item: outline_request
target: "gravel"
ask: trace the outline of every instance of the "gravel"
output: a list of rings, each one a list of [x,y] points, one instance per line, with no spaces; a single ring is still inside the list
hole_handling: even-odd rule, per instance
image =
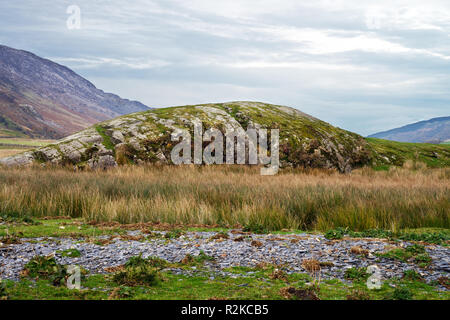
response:
[[[179,238],[170,240],[159,238],[142,241],[127,241],[116,238],[104,246],[68,238],[48,238],[26,239],[20,244],[4,245],[0,247],[0,278],[18,280],[20,271],[33,256],[54,254],[58,263],[79,265],[93,273],[106,273],[104,268],[122,265],[131,257],[141,254],[144,258],[150,256],[156,256],[171,262],[179,262],[188,254],[197,255],[203,250],[205,254],[215,257],[215,262],[205,262],[206,271],[194,269],[189,270],[173,268],[170,272],[190,275],[208,272],[207,276],[212,278],[238,276],[223,270],[232,266],[243,266],[252,267],[261,262],[276,263],[283,265],[283,270],[289,273],[298,272],[307,272],[301,267],[303,259],[315,259],[321,262],[331,262],[332,266],[325,266],[320,270],[322,279],[338,278],[344,280],[345,269],[353,267],[366,267],[372,265],[378,266],[383,279],[403,276],[404,271],[414,269],[428,282],[436,280],[441,277],[448,277],[450,270],[450,256],[448,247],[427,244],[426,249],[433,261],[428,269],[421,269],[416,264],[376,257],[375,253],[383,252],[391,246],[407,246],[412,244],[407,242],[394,243],[379,239],[347,239],[336,241],[329,241],[321,235],[301,234],[275,235],[254,235],[242,241],[234,241],[240,234],[229,233],[229,239],[209,240],[216,232],[188,232]],[[62,257],[57,251],[75,248],[80,251],[81,256],[76,258]],[[369,251],[369,255],[365,257],[354,255],[349,251],[353,246],[358,246]],[[262,242],[262,247],[251,246],[252,239]],[[129,231],[129,235],[141,235],[140,231]]]

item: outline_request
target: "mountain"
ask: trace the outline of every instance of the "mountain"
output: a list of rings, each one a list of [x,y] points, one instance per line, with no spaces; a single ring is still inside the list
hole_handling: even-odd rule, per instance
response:
[[[368,137],[379,138],[389,140],[404,142],[431,143],[439,143],[447,141],[450,139],[450,117],[441,117],[423,121],[422,121],[404,126],[399,128],[373,134]]]
[[[61,138],[90,126],[95,123],[116,117],[125,114],[150,109],[140,102],[123,99],[116,95],[99,90],[90,82],[66,67],[39,57],[32,53],[0,45],[0,136],[24,136],[44,138]]]

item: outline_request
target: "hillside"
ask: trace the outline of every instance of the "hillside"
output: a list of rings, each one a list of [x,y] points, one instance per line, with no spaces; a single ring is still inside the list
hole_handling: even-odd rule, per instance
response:
[[[40,58],[32,53],[0,45],[0,137],[16,137],[61,138],[90,126],[95,123],[133,112],[147,110],[146,106],[136,101],[131,101],[110,93],[106,93],[98,89],[91,83],[68,68],[46,59]]]
[[[373,134],[368,137],[370,137],[383,139],[402,142],[427,143],[440,143],[450,139],[450,117],[441,117],[423,121],[386,131]]]
[[[100,123],[95,126],[68,137],[54,145],[5,160],[6,163],[27,163],[33,160],[57,163],[67,162],[79,165],[88,165],[92,167],[113,165],[120,163],[148,161],[170,163],[170,150],[174,146],[169,137],[175,127],[193,129],[192,121],[201,120],[205,129],[214,126],[222,131],[226,128],[276,128],[280,129],[280,160],[283,166],[300,166],[337,168],[341,171],[348,171],[353,167],[367,163],[367,144],[363,138],[358,135],[338,128],[291,108],[254,102],[232,102],[234,103],[213,104],[167,108],[136,113],[120,117],[113,120]]]
[[[415,154],[404,154],[401,147],[386,147],[381,140],[366,139],[354,133],[336,127],[292,108],[256,102],[232,102],[224,103],[176,107],[150,110],[119,117],[113,120],[103,122],[59,141],[55,144],[1,160],[0,163],[11,165],[32,163],[33,161],[75,165],[80,167],[87,166],[94,168],[113,166],[120,164],[148,162],[171,163],[170,152],[174,144],[169,137],[175,128],[187,128],[192,131],[192,121],[202,121],[205,130],[212,127],[217,128],[223,132],[228,128],[278,128],[280,132],[280,162],[282,167],[302,167],[335,168],[342,172],[348,172],[354,168],[366,165],[382,166],[387,165],[401,165],[406,159],[414,159]],[[418,160],[423,160],[437,166],[449,165],[450,148],[446,146],[435,147],[432,151],[425,148],[420,148]]]

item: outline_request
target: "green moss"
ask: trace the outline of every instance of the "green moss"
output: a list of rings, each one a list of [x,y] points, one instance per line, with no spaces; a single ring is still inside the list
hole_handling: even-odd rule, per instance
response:
[[[405,248],[399,248],[395,249],[382,253],[378,253],[377,256],[389,259],[393,259],[398,260],[405,262],[412,262],[417,264],[421,267],[427,267],[431,262],[431,258],[422,245],[416,244],[411,245]]]
[[[99,125],[96,125],[95,128],[96,130],[103,139],[103,144],[105,147],[106,148],[110,150],[114,150],[115,145],[112,142],[110,137],[106,132],[107,130],[103,127]]]

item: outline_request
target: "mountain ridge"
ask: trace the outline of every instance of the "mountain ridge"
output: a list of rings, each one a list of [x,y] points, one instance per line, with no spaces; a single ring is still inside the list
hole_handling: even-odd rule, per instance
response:
[[[396,128],[376,133],[368,136],[368,137],[379,138],[389,140],[402,142],[425,143],[439,143],[447,141],[450,139],[450,116],[446,116],[444,117],[438,117],[409,124]]]
[[[23,136],[46,138],[61,138],[85,128],[97,122],[114,118],[121,115],[139,111],[150,109],[140,102],[121,98],[117,95],[98,89],[93,83],[79,75],[68,67],[38,56],[31,52],[0,45],[0,135]]]

